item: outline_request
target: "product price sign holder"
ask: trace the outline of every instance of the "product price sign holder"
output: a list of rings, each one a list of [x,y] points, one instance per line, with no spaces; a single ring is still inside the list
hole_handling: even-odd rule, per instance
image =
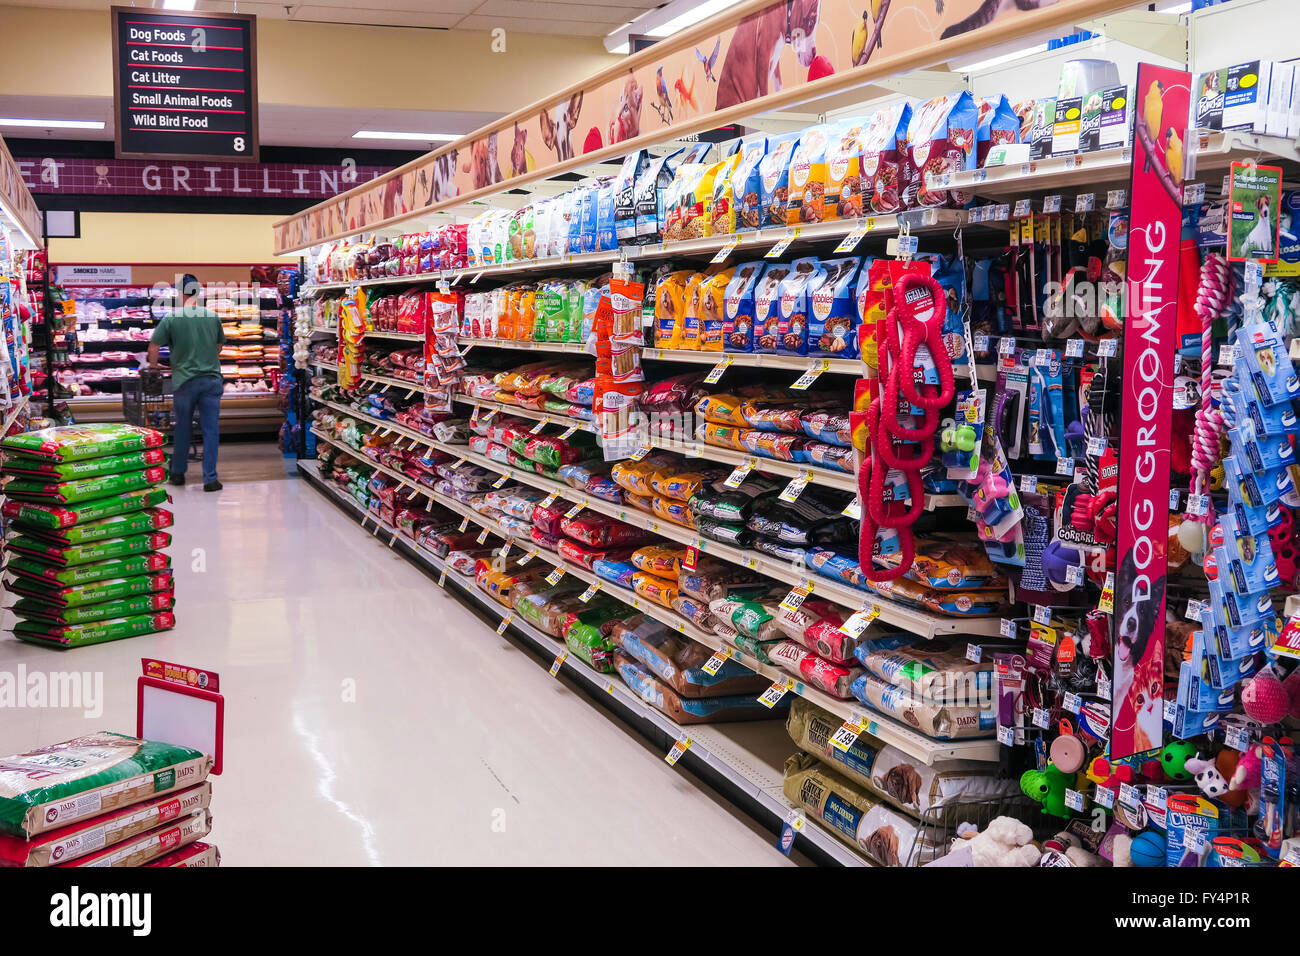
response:
[[[116,158],[187,159],[215,159],[237,162],[258,162],[260,154],[257,75],[256,16],[242,14],[206,12],[194,14],[125,6],[111,7],[113,59],[115,140]]]
[[[212,775],[221,775],[223,760],[224,698],[220,693],[219,675],[214,672],[154,659],[142,658],[142,675],[137,680],[137,737],[192,748],[213,757]]]

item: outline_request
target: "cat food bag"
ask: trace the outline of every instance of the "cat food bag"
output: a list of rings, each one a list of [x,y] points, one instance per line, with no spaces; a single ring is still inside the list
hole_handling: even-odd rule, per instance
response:
[[[808,341],[807,335],[809,313],[808,300],[808,289],[811,281],[818,272],[818,259],[809,257],[796,260],[791,264],[791,273],[780,283],[778,297],[777,351],[782,354],[807,355]]]
[[[789,201],[789,171],[793,152],[799,141],[798,132],[769,138],[767,150],[759,165],[761,189],[760,196],[764,215],[762,226],[787,225]]]
[[[858,358],[857,336],[858,320],[855,292],[855,284],[860,268],[860,260],[854,256],[838,259],[822,260],[807,286],[809,307],[807,350],[808,355],[842,358]]]
[[[839,124],[819,124],[804,131],[790,161],[788,182],[789,190],[786,225],[824,221],[824,199],[827,181],[827,157],[833,141],[838,142]]]
[[[758,261],[742,264],[736,267],[724,291],[723,308],[723,342],[725,351],[736,352],[752,352],[754,337],[753,333],[756,304],[756,291],[765,263]]]
[[[863,193],[863,209],[878,213],[894,213],[902,208],[903,157],[906,147],[907,130],[911,120],[911,106],[905,102],[876,111],[868,122],[861,135],[862,151],[860,164]]]
[[[597,214],[595,251],[609,251],[617,248],[616,220],[616,195],[617,189],[614,178],[602,182],[597,193],[596,206]]]
[[[778,347],[779,335],[779,288],[781,283],[792,272],[792,265],[783,263],[768,264],[756,282],[754,293],[754,316],[751,337],[751,351],[757,353],[775,353]]]
[[[979,116],[976,151],[976,166],[983,169],[989,152],[994,146],[1019,143],[1020,119],[1004,94],[992,99],[981,99],[977,101]]]
[[[0,451],[17,453],[62,462],[79,461],[164,446],[165,438],[162,433],[151,429],[122,424],[92,424],[84,425],[60,426],[9,436],[0,441]]]
[[[727,290],[739,267],[730,267],[708,276],[700,285],[699,328],[699,350],[722,352],[724,347],[725,303]]]
[[[867,120],[856,119],[842,122],[831,138],[827,153],[826,174],[823,207],[823,219],[827,221],[856,218],[864,215],[861,167],[862,142]]]
[[[910,208],[918,206],[960,208],[972,198],[967,193],[944,189],[929,189],[926,185],[926,178],[975,168],[978,110],[971,94],[966,90],[926,101],[914,109],[908,131],[904,181],[904,205]]]
[[[758,133],[746,136],[739,140],[737,146],[738,159],[730,179],[732,214],[735,227],[727,231],[740,232],[757,229],[762,226],[762,180],[760,166],[767,150],[768,136]]]

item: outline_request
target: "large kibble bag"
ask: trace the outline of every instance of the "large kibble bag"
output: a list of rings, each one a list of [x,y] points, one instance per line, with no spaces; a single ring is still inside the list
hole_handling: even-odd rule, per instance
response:
[[[103,849],[67,864],[72,867],[140,867],[167,854],[171,850],[190,846],[211,831],[211,813],[205,809],[181,817],[177,820],[154,830],[137,835],[115,846]]]
[[[71,508],[54,505],[6,500],[0,507],[0,514],[19,525],[44,529],[59,529],[77,526],[111,516],[130,513],[154,507],[167,501],[167,493],[163,488],[151,487],[145,490],[130,492],[79,504]]]
[[[694,570],[682,568],[678,576],[678,584],[682,593],[703,602],[706,606],[713,601],[731,597],[747,598],[766,593],[770,588],[770,582],[755,573],[731,563],[698,556]]]
[[[777,625],[787,637],[820,656],[836,664],[856,663],[852,653],[853,643],[828,649],[832,653],[825,653],[807,636],[809,629],[819,622],[825,622],[837,630],[850,617],[850,612],[827,601],[812,597],[804,599],[798,607],[790,607],[784,604],[780,605],[776,617]],[[840,632],[847,642],[854,640],[847,634]]]
[[[42,579],[20,576],[8,586],[15,593],[52,609],[79,607],[139,596],[172,591],[175,582],[170,571],[160,573],[139,575],[127,578],[107,579],[86,584],[63,586]]]
[[[755,295],[759,279],[766,265],[761,261],[742,264],[737,267],[724,291],[722,329],[724,350],[732,352],[751,352],[753,348],[753,336],[756,301]]]
[[[566,517],[561,519],[561,528],[564,534],[578,542],[593,547],[607,547],[619,545],[640,545],[654,540],[655,536],[646,530],[628,524],[610,516],[590,510],[584,510],[571,518]]]
[[[48,565],[41,561],[24,556],[15,556],[9,561],[7,569],[14,574],[56,585],[69,586],[112,578],[120,578],[157,572],[171,567],[170,556],[160,552],[150,552],[145,554],[135,555],[66,568]]]
[[[106,847],[113,847],[156,828],[205,810],[210,805],[211,783],[205,782],[178,793],[170,793],[49,831],[29,840],[0,832],[0,866],[41,867],[66,864]]]
[[[789,673],[802,678],[807,683],[839,699],[852,699],[851,684],[854,679],[864,673],[861,667],[836,664],[819,657],[794,641],[786,640],[766,650],[770,659]]]
[[[751,470],[737,488],[728,487],[723,479],[701,489],[689,502],[692,512],[699,517],[706,517],[718,521],[737,523],[746,521],[755,503],[767,497],[779,494],[783,486]]]
[[[611,621],[599,627],[587,624],[577,623],[570,626],[564,636],[566,646],[571,653],[598,672],[608,673],[613,671],[613,655],[615,647],[608,633],[617,622]]]
[[[660,577],[673,578],[675,583],[686,555],[685,546],[661,545],[649,545],[638,549],[631,555],[631,562],[640,570]]]
[[[171,535],[166,532],[154,532],[67,546],[47,543],[39,539],[25,536],[16,536],[5,542],[5,550],[60,567],[73,567],[162,549],[171,545]]]
[[[162,467],[152,467],[144,470],[63,482],[49,483],[36,479],[17,478],[8,482],[3,489],[6,495],[21,501],[60,504],[69,504],[117,495],[159,484],[166,479],[166,469]]]
[[[603,558],[597,558],[592,563],[592,570],[601,578],[624,588],[631,589],[633,585],[633,579],[638,570],[636,566],[630,562],[608,560]]]
[[[930,189],[926,183],[927,178],[975,168],[978,108],[969,90],[930,99],[914,108],[908,129],[906,154],[904,164],[904,205],[908,207],[923,206],[948,206],[958,209],[970,200],[969,194],[942,188]]]
[[[192,749],[105,732],[98,732],[24,753],[0,758],[0,831],[28,837],[203,783],[211,767],[212,758]]]
[[[992,707],[949,705],[919,697],[867,671],[856,678],[851,687],[854,696],[869,707],[895,718],[928,736],[938,739],[954,739],[993,736],[996,724],[996,712]]]
[[[164,530],[173,524],[173,513],[165,509],[148,509],[143,511],[109,517],[64,528],[38,528],[22,522],[25,537],[33,538],[51,544],[65,547]]]
[[[780,598],[765,597],[760,599],[748,599],[726,598],[710,602],[709,608],[715,619],[724,625],[724,637],[728,626],[734,632],[765,642],[785,639],[775,620]]]
[[[673,601],[680,595],[675,579],[671,580],[640,571],[633,575],[633,588],[637,595],[664,607],[671,608]]]
[[[861,165],[864,207],[876,213],[894,213],[902,209],[902,179],[904,175],[902,157],[905,152],[907,132],[911,119],[911,106],[905,102],[877,110],[863,131]]]
[[[78,461],[153,448],[161,448],[165,443],[165,436],[159,431],[125,424],[90,424],[54,427],[7,437],[0,441],[0,450],[63,462]]]
[[[18,454],[8,455],[3,464],[3,472],[8,474],[57,482],[96,477],[123,472],[140,470],[165,464],[166,454],[158,447],[100,458],[65,462]]]
[[[822,260],[817,272],[808,284],[809,316],[807,351],[809,355],[839,358],[858,358],[858,329],[859,319],[856,308],[855,281],[862,261],[856,257]]]
[[[767,679],[754,673],[733,660],[726,660],[716,674],[710,675],[701,668],[714,655],[711,649],[679,635],[660,622],[639,614],[613,625],[611,636],[621,651],[682,696],[691,698],[729,694],[758,693],[769,685]]]
[[[769,719],[783,714],[788,707],[789,694],[770,710],[759,703],[753,693],[690,698],[679,694],[623,652],[615,652],[614,663],[620,677],[639,698],[680,724],[763,719]]]
[[[197,841],[188,845],[147,862],[143,866],[165,868],[219,868],[221,859],[220,852],[216,846],[201,841]]]
[[[819,442],[851,448],[852,444],[850,417],[848,411],[806,411],[800,418],[801,428],[807,436]]]
[[[944,638],[928,640],[913,640],[910,635],[901,635],[895,638],[866,642],[855,648],[855,658],[871,673],[918,696],[941,702],[969,703],[991,699],[993,678],[991,661],[973,662],[966,658],[966,643]]]
[[[59,625],[71,625],[171,610],[174,606],[174,591],[161,591],[76,607],[63,607],[49,604],[34,597],[23,597],[14,604],[13,611],[17,617],[46,621]]]
[[[174,616],[169,612],[159,612],[70,625],[61,625],[35,620],[18,621],[13,630],[14,636],[26,642],[65,649],[103,643],[171,629],[175,624]]]
[[[857,522],[842,515],[843,503],[828,496],[819,495],[809,488],[794,502],[786,502],[776,498],[768,498],[756,503],[747,521],[747,526],[756,534],[799,546],[840,544],[855,541],[857,537]]]
[[[779,291],[781,283],[790,275],[792,268],[789,264],[775,263],[768,265],[757,282],[754,291],[754,315],[750,351],[757,353],[776,353],[779,336]]]

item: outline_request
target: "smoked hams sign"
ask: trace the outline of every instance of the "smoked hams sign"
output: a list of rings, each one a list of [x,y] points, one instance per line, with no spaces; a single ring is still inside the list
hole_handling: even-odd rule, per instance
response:
[[[256,17],[249,15],[214,13],[183,15],[137,7],[112,7],[116,146],[117,157],[208,158],[239,162],[257,162],[259,154],[256,70]]]

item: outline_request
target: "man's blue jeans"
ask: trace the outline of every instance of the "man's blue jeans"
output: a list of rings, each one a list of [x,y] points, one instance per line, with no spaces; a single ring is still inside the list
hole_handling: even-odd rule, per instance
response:
[[[174,409],[176,418],[171,469],[173,475],[186,475],[194,409],[198,408],[203,447],[202,458],[203,482],[208,484],[218,481],[217,470],[220,406],[224,386],[221,376],[205,375],[189,379],[174,390]]]

